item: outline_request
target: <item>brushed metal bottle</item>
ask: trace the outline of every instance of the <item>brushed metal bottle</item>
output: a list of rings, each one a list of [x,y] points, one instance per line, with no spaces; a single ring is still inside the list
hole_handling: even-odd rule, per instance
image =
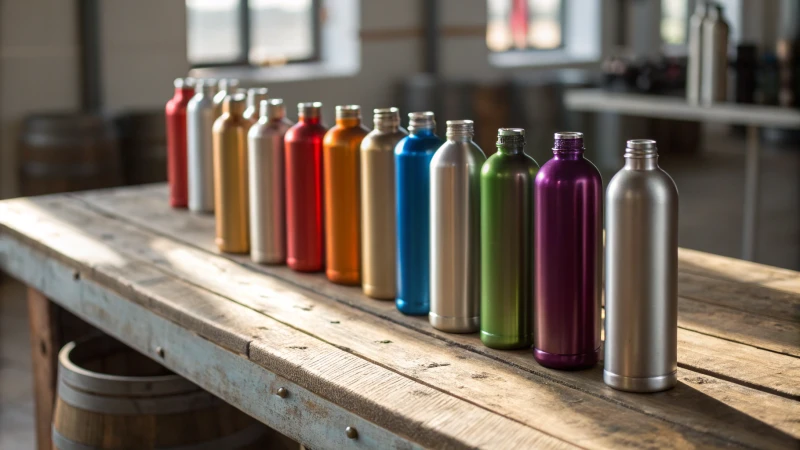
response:
[[[253,124],[260,120],[260,109],[261,101],[268,99],[268,89],[263,87],[259,87],[255,88],[250,88],[246,90],[247,95],[246,108],[242,116],[247,120],[250,120]]]
[[[397,295],[395,303],[398,310],[407,315],[429,315],[430,308],[430,162],[435,152],[443,143],[441,138],[435,132],[436,125],[433,112],[411,112],[409,116],[409,135],[401,140],[395,148],[395,177],[397,249]]]
[[[217,92],[214,96],[214,105],[215,117],[217,118],[221,116],[223,112],[223,104],[226,97],[234,93],[239,84],[239,80],[230,78],[223,78],[218,80]]]
[[[446,122],[446,141],[435,153],[430,164],[430,302],[429,321],[434,328],[450,333],[470,333],[478,331],[480,322],[480,172],[486,157],[478,145],[473,142],[474,125],[472,120],[452,120]]]
[[[625,153],[625,166],[610,180],[606,195],[606,236],[605,345],[604,382],[613,388],[633,392],[656,392],[672,388],[677,383],[677,330],[678,192],[674,182],[658,165],[656,142],[651,140],[629,140]]]
[[[337,284],[361,285],[360,176],[360,146],[363,139],[370,131],[361,124],[361,110],[359,105],[337,105],[336,110],[336,124],[325,135],[323,141],[323,167],[325,213],[326,275],[329,280]]]
[[[481,171],[481,340],[487,347],[499,349],[530,348],[533,342],[533,304],[534,272],[533,262],[534,206],[534,183],[539,167],[535,160],[524,153],[525,129],[501,128],[498,131],[497,152],[488,158]]]
[[[723,16],[723,9],[721,5],[714,3],[709,6],[708,15],[703,22],[702,40],[703,44],[702,52],[703,58],[701,89],[701,102],[706,105],[727,101],[728,47],[729,27]]]
[[[197,82],[196,93],[187,105],[188,183],[189,194],[188,205],[190,211],[202,213],[210,213],[214,211],[214,185],[213,140],[212,130],[215,119],[213,98],[217,91],[217,81],[213,79],[202,79]]]
[[[238,93],[226,97],[223,104],[223,114],[214,122],[213,135],[215,189],[216,243],[220,251],[231,253],[249,253],[248,187],[247,134],[251,124],[241,116],[245,108],[246,96]]]
[[[395,108],[374,109],[374,129],[362,141],[360,148],[361,172],[362,280],[362,289],[367,296],[380,299],[394,299],[396,295],[396,232],[394,150],[398,142],[408,135],[406,130],[400,127],[399,109]]]
[[[703,56],[702,50],[703,48],[703,22],[708,15],[708,5],[704,0],[698,0],[695,11],[691,17],[689,23],[688,56],[687,60],[686,93],[687,101],[691,104],[699,104],[700,98],[702,74]]]
[[[286,118],[284,104],[282,99],[261,100],[260,107],[260,118],[248,131],[248,159],[250,254],[254,262],[266,264],[284,264],[286,259],[284,138],[286,131],[294,124]]]

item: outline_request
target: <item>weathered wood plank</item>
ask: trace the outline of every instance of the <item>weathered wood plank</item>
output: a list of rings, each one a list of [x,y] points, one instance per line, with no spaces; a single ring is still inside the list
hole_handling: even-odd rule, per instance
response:
[[[679,248],[679,271],[685,273],[691,273],[730,282],[743,283],[763,283],[783,279],[798,278],[798,272],[766,265],[718,255],[711,254],[689,249]],[[151,185],[144,192],[148,195],[159,195],[161,186],[157,185]]]
[[[58,324],[56,317],[58,305],[53,304],[41,292],[29,287],[27,291],[27,298],[32,360],[36,422],[36,442],[38,450],[48,450],[52,448],[51,431],[51,425],[53,416],[56,391],[57,369],[57,356],[60,346]]]
[[[111,267],[102,262],[87,266],[62,254],[57,258],[0,232],[0,267],[27,283],[38,287],[85,319],[250,414],[291,437],[315,448],[415,448],[409,439],[431,448],[497,447],[505,445],[522,448],[570,448],[568,444],[382,368],[241,306],[163,275],[148,265],[132,263]],[[335,363],[357,369],[322,378],[316,372]],[[381,390],[353,390],[361,377],[384,382]],[[245,359],[254,344],[260,348],[258,360],[268,371]],[[344,431],[348,425],[360,430],[358,440],[348,439]],[[285,399],[275,395],[279,387],[287,387],[289,394]],[[216,340],[233,347],[234,353],[217,345]],[[151,311],[157,305],[163,317]],[[393,427],[390,432],[374,423]],[[431,399],[421,404],[419,396]]]
[[[516,381],[513,376],[521,376],[521,380],[531,380],[530,374],[505,372],[495,364],[482,362],[472,366],[463,360],[477,359],[458,349],[442,352],[433,347],[424,347],[413,357],[401,352],[403,357],[384,362],[386,341],[401,343],[414,339],[413,333],[403,327],[382,325],[378,331],[352,328],[374,319],[359,311],[342,311],[338,304],[300,296],[290,290],[283,292],[262,285],[266,279],[221,258],[210,258],[202,252],[182,246],[168,240],[148,237],[135,242],[132,237],[140,233],[126,229],[124,233],[112,234],[109,243],[118,246],[118,251],[128,248],[139,256],[152,258],[153,263],[165,268],[178,268],[182,277],[198,284],[214,283],[213,290],[233,289],[237,295],[236,300],[242,302],[252,297],[253,307],[294,326],[319,336],[329,328],[343,330],[344,336],[326,334],[324,338],[330,342],[347,342],[355,348],[348,348],[373,359],[378,358],[382,364],[393,364],[394,360],[411,361],[410,366],[397,368],[430,383],[441,383],[442,375],[434,370],[448,364],[454,367],[447,372],[456,374],[446,389],[459,390],[469,399],[480,398],[481,391],[493,388],[507,393],[512,403],[511,413],[538,399],[525,396],[518,406],[514,401],[519,395],[503,388],[509,380]],[[736,396],[726,404],[709,403],[703,393],[679,389],[663,395],[641,396],[613,392],[599,383],[599,370],[589,378],[562,372],[548,371],[535,365],[538,374],[548,380],[555,380],[562,384],[579,384],[579,389],[601,390],[595,394],[647,413],[712,432],[732,422],[719,422],[715,417],[726,417],[743,430],[761,429],[749,437],[736,436],[751,445],[763,445],[773,437],[778,442],[789,437],[741,413],[731,414],[752,407],[746,395]],[[792,404],[784,399],[776,399],[765,422],[787,432],[797,432],[790,421]],[[99,229],[92,231],[103,235],[125,224],[109,225],[103,230]],[[448,362],[429,360],[430,355],[442,354]],[[406,351],[392,344],[392,356],[399,351]],[[298,310],[315,313],[298,316]],[[533,362],[528,353],[524,351],[527,363]],[[354,334],[370,339],[352,339]],[[273,302],[284,309],[274,310]],[[727,436],[730,431],[717,431]],[[84,224],[80,224],[82,229],[90,231]],[[320,278],[307,276],[308,281]],[[473,336],[473,345],[480,345]],[[478,383],[466,380],[483,380]],[[492,409],[499,406],[487,404]],[[441,344],[447,350],[447,342]],[[344,323],[346,327],[335,327]],[[269,302],[270,298],[280,301]],[[349,334],[351,341],[345,341]],[[72,211],[79,216],[80,211]],[[300,298],[300,303],[292,301]],[[497,352],[504,355],[510,352]],[[358,291],[350,289],[351,294]]]
[[[125,190],[96,191],[79,194],[78,198],[121,220],[128,221],[176,240],[210,252],[219,254],[213,242],[213,218],[172,211],[165,202],[166,190],[160,185],[141,187],[133,191]],[[734,311],[727,307],[713,304],[705,306],[701,300],[681,298],[679,302],[679,328],[721,338],[706,343],[732,341],[780,353],[797,356],[800,351],[800,324]],[[398,314],[391,304],[377,302],[354,293],[353,289],[328,283],[324,278],[312,278],[292,272],[284,267],[262,266],[250,262],[246,257],[231,255],[221,255],[258,271],[276,276],[287,281],[383,317],[425,332],[432,332],[444,338],[458,341],[460,337],[434,332],[425,325],[417,326],[418,321]],[[724,357],[701,360],[693,360],[686,367],[695,368],[709,374],[718,373],[725,379],[737,380],[746,375],[749,366],[743,366],[740,370],[728,371],[733,368],[724,362]],[[735,275],[735,259],[712,256],[706,258],[703,253],[682,249],[680,254],[693,264],[718,265],[721,273]],[[762,279],[779,280],[796,273],[757,264],[746,263]],[[752,385],[756,380],[750,376],[745,382]],[[765,354],[763,359],[772,360],[774,355]],[[683,364],[681,357],[684,353],[679,351],[679,364]],[[760,368],[752,367],[752,373],[758,373]],[[763,386],[769,392],[772,388],[772,384]],[[790,396],[797,392],[782,392]],[[788,364],[775,363],[775,367]],[[787,385],[791,383],[782,382],[778,385]],[[783,372],[775,372],[779,378]]]

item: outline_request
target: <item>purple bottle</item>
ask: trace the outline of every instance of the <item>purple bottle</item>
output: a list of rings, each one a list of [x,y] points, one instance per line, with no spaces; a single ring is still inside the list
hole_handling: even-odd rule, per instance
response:
[[[596,167],[584,157],[583,134],[576,132],[555,132],[554,157],[542,166],[535,180],[535,238],[534,243],[535,265],[535,338],[534,357],[541,365],[556,369],[579,369],[591,367],[597,363],[600,350],[602,265],[602,179]]]

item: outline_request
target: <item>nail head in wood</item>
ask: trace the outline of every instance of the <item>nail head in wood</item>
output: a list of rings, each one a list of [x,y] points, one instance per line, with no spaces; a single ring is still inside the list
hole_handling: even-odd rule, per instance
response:
[[[164,358],[165,354],[165,352],[163,348],[161,347],[156,347],[156,352],[159,357]]]
[[[353,427],[347,426],[345,432],[346,432],[346,436],[351,439],[357,439],[358,437],[358,431]]]
[[[286,388],[282,387],[277,390],[277,395],[281,398],[286,398],[288,395],[288,391]]]

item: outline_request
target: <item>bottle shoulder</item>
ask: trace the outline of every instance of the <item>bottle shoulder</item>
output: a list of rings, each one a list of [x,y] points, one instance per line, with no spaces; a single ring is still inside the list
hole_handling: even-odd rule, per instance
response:
[[[336,125],[328,130],[325,135],[324,140],[325,145],[335,145],[343,143],[348,143],[356,140],[360,142],[370,131],[362,126],[352,127],[343,127]]]
[[[260,138],[273,136],[277,134],[284,135],[293,124],[282,121],[270,121],[265,118],[261,118],[251,126],[248,132],[248,136],[252,138]]]
[[[326,127],[320,123],[313,124],[298,122],[289,128],[286,133],[286,140],[293,140],[312,139],[317,138],[321,139],[327,131]]]
[[[566,181],[570,182],[584,180],[588,180],[598,184],[602,184],[602,178],[599,171],[594,164],[586,158],[574,159],[560,159],[552,158],[545,163],[538,172],[537,177],[537,184],[557,183]]]
[[[462,165],[467,164],[480,166],[484,163],[486,159],[485,155],[478,145],[473,142],[462,142],[446,141],[435,151],[431,164],[444,166],[451,165]]]
[[[511,155],[498,152],[488,157],[481,170],[482,175],[488,177],[494,176],[526,174],[533,176],[539,171],[539,166],[533,158],[524,153],[515,154]]]
[[[664,171],[660,168],[653,170],[633,170],[624,168],[616,173],[609,182],[607,189],[607,195],[610,200],[625,198],[631,198],[641,196],[678,197],[678,192],[677,187],[673,179]]]
[[[397,145],[394,152],[399,155],[418,153],[428,153],[432,154],[443,144],[443,140],[436,135],[418,136],[413,136],[409,135],[401,140]]]
[[[389,133],[373,130],[366,135],[362,141],[360,146],[361,152],[393,152],[399,141],[406,137],[407,133],[399,131]]]

